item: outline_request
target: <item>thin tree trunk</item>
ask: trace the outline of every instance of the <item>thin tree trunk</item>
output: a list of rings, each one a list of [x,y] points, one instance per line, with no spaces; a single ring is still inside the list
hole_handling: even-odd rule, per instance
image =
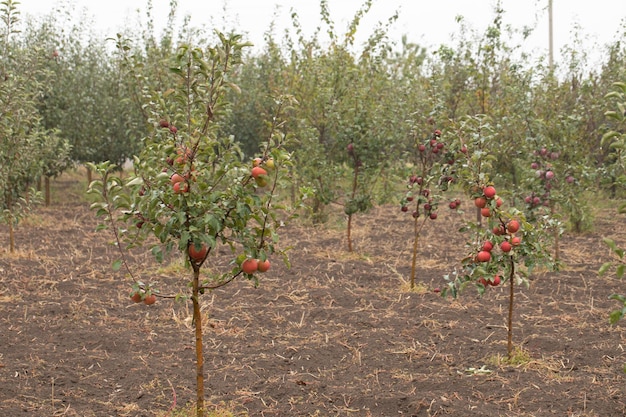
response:
[[[49,206],[51,201],[50,190],[50,177],[46,176],[45,176],[44,180],[45,194],[45,206]]]
[[[555,261],[558,261],[560,256],[560,250],[559,246],[560,232],[558,224],[555,226],[554,233],[554,243],[555,253],[554,255]],[[551,210],[551,217],[554,218],[555,214],[555,208],[553,203],[550,208]]]
[[[512,333],[513,331],[513,317],[514,295],[514,281],[515,265],[511,256],[510,258],[511,270],[509,278],[510,289],[509,294],[509,301],[508,324],[508,341],[507,345],[508,357],[510,361],[512,359],[513,351]]]
[[[347,231],[348,251],[352,253],[353,249],[351,235],[351,231],[352,219],[353,215],[351,214],[349,215],[348,216]]]
[[[410,282],[410,289],[414,289],[415,285],[416,277],[416,264],[418,248],[419,232],[418,217],[415,217],[414,222],[414,237],[412,259],[411,271]]]
[[[358,179],[359,169],[358,162],[355,158],[355,164],[351,197],[353,201],[357,191],[358,183]],[[352,220],[353,214],[349,214],[348,217],[347,234],[348,244],[348,248],[349,252],[353,252],[353,247],[352,243],[351,234]]]
[[[8,221],[9,231],[9,240],[10,246],[9,244],[10,252],[10,253],[14,253],[15,249],[15,245],[14,228],[12,220],[10,219],[9,223]]]
[[[196,389],[197,393],[197,405],[196,409],[197,413],[197,417],[203,417],[204,413],[204,369],[203,346],[202,323],[202,319],[199,301],[199,289],[200,285],[199,276],[200,269],[194,265],[194,274],[192,295],[193,309],[193,318],[195,326],[196,365],[196,373],[197,385]]]

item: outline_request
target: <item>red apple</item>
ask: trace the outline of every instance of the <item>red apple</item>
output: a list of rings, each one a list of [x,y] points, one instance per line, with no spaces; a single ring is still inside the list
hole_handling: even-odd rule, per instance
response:
[[[486,205],[486,199],[483,197],[477,197],[474,201],[476,207],[480,208],[484,208]]]
[[[476,260],[479,262],[489,262],[491,258],[490,252],[484,250],[477,253]]]
[[[257,167],[252,168],[251,173],[252,177],[256,179],[257,178],[261,176],[267,175],[267,171],[264,169],[258,166],[255,166]]]
[[[511,251],[512,247],[511,243],[507,242],[509,241],[505,241],[501,243],[500,247],[503,252],[507,253]]]
[[[271,265],[270,261],[269,260],[261,261],[262,260],[258,261],[258,265],[257,267],[259,272],[266,272],[270,269]]]
[[[172,185],[185,181],[185,178],[179,174],[178,173],[174,173],[170,178],[171,183]]]
[[[483,191],[484,196],[488,199],[495,197],[496,193],[496,189],[492,186],[488,186],[484,188]]]
[[[494,226],[492,230],[492,233],[496,235],[503,235],[505,232],[505,230],[503,226],[501,225],[496,225],[498,226]]]
[[[242,263],[241,267],[244,273],[248,274],[252,274],[258,270],[258,260],[252,258],[248,258],[250,259],[247,259]]]
[[[188,250],[189,256],[193,261],[197,262],[201,262],[205,257],[208,251],[208,247],[207,246],[203,244],[200,248],[201,249],[196,249],[196,247],[192,242],[189,246]]]
[[[183,193],[185,193],[189,191],[189,184],[185,182],[177,182],[175,183],[174,183],[172,187],[173,187],[174,193],[178,194]]]
[[[520,227],[520,225],[518,221],[516,220],[511,220],[507,225],[507,231],[510,233],[514,233],[518,231]]]

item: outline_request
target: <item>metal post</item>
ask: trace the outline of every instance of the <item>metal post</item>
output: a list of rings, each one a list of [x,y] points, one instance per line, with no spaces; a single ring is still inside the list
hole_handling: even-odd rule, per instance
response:
[[[554,71],[554,48],[553,43],[554,45],[553,34],[553,0],[548,0],[549,2],[548,6],[549,22],[549,67],[550,71]]]

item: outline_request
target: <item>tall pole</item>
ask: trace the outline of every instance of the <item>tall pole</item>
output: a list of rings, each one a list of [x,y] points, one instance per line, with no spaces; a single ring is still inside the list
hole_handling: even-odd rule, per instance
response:
[[[554,49],[553,42],[554,44],[553,35],[553,0],[548,0],[549,2],[548,6],[549,22],[549,68],[551,72],[554,70]]]

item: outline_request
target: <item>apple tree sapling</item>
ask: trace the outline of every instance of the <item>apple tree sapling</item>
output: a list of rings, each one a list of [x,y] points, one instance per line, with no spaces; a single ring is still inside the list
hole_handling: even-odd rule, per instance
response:
[[[272,114],[268,116],[271,134],[263,140],[260,161],[247,162],[233,137],[220,135],[220,127],[228,111],[227,91],[238,88],[229,82],[229,73],[241,63],[243,49],[247,46],[238,35],[226,36],[219,34],[217,46],[203,48],[181,45],[176,53],[175,64],[171,69],[179,80],[167,93],[151,92],[146,99],[146,109],[150,112],[153,130],[144,140],[144,149],[134,160],[134,170],[126,180],[114,175],[113,164],[105,163],[90,166],[101,178],[91,183],[90,192],[98,200],[91,206],[103,220],[100,229],[110,225],[123,258],[113,264],[117,268],[124,267],[126,272],[135,282],[131,290],[131,300],[150,305],[163,298],[190,300],[193,306],[193,321],[195,328],[197,407],[198,417],[204,414],[204,365],[200,295],[225,285],[240,277],[247,278],[257,284],[260,272],[269,271],[271,254],[279,253],[277,229],[287,217],[276,218],[279,212],[284,212],[275,200],[277,189],[291,156],[284,148],[290,137],[284,130],[284,116],[296,102],[289,96],[275,98]],[[191,270],[188,294],[166,295],[156,283],[144,284],[132,270],[124,249],[143,246],[149,243],[154,256],[160,263],[168,252],[182,252],[186,264]],[[207,262],[209,258],[216,256],[219,247],[226,247],[231,259],[227,266],[220,268],[221,263]]]
[[[447,284],[442,291],[443,295],[449,294],[456,298],[460,291],[470,284],[474,284],[482,296],[489,287],[496,287],[507,283],[509,287],[509,300],[507,324],[507,350],[510,359],[514,351],[512,337],[513,333],[514,291],[515,284],[528,284],[528,277],[536,265],[550,263],[548,255],[538,239],[539,230],[535,229],[525,218],[522,212],[514,208],[505,208],[501,198],[492,192],[493,187],[490,185],[483,188],[483,194],[474,198],[483,197],[486,201],[485,209],[489,210],[485,227],[473,222],[469,223],[462,228],[463,231],[472,231],[472,237],[467,245],[469,251],[462,261],[462,266],[452,274],[445,277]]]
[[[528,284],[528,277],[536,266],[554,266],[548,251],[544,246],[543,231],[526,220],[524,213],[513,207],[508,207],[487,174],[491,168],[489,154],[483,150],[488,146],[486,139],[495,139],[498,135],[489,127],[488,120],[480,117],[467,118],[459,129],[457,146],[465,150],[463,159],[458,161],[457,171],[459,183],[463,185],[478,211],[479,218],[474,222],[468,222],[461,228],[460,232],[470,232],[467,244],[467,253],[461,262],[461,266],[452,273],[444,277],[447,283],[441,291],[442,295],[451,295],[456,298],[463,289],[473,284],[481,295],[491,286],[509,285],[509,297],[507,347],[509,358],[514,353],[512,344],[515,284]]]
[[[410,285],[410,289],[414,289],[416,284],[417,257],[419,248],[419,238],[422,230],[427,221],[435,221],[438,217],[438,212],[443,193],[449,189],[451,183],[455,181],[454,161],[457,156],[453,150],[447,148],[441,137],[443,133],[437,128],[430,136],[420,141],[414,132],[414,170],[408,178],[407,191],[401,202],[401,211],[406,213],[411,212],[413,224],[413,240]],[[459,210],[461,203],[460,199],[455,199],[446,204],[452,210]]]
[[[349,194],[344,205],[344,213],[348,216],[346,233],[347,233],[348,252],[352,252],[353,248],[352,233],[353,219],[356,213],[365,212],[372,207],[371,196],[365,189],[367,186],[367,181],[364,181],[364,177],[367,177],[367,173],[363,172],[363,162],[359,155],[359,151],[355,148],[355,144],[351,142],[346,147],[352,171],[352,180]]]

